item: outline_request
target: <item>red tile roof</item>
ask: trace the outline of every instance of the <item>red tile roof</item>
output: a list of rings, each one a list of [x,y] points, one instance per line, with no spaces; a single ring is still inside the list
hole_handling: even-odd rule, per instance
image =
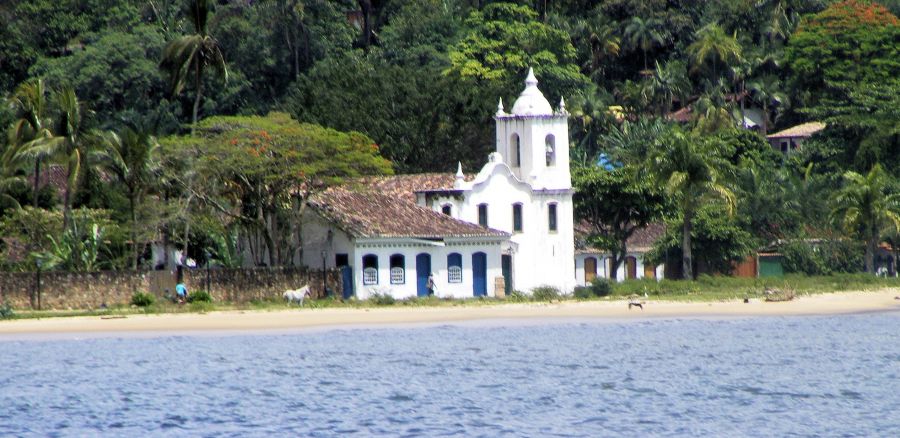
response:
[[[637,252],[641,253],[649,251],[657,240],[664,236],[666,228],[664,223],[652,223],[635,231],[626,241],[627,250],[630,252]],[[608,251],[590,246],[587,241],[591,231],[591,226],[582,221],[575,224],[575,239],[578,245],[577,251],[581,253],[607,253]]]
[[[379,180],[367,186],[347,186],[335,187],[313,197],[309,204],[327,220],[335,224],[353,237],[361,238],[374,237],[404,237],[428,239],[435,239],[447,237],[507,237],[508,233],[483,227],[439,213],[410,201],[408,195],[402,190],[401,185],[393,186],[390,182]],[[416,178],[399,178],[399,181],[416,181]],[[390,189],[383,192],[381,187],[387,187]]]
[[[455,180],[455,175],[450,173],[423,173],[419,174],[412,174],[388,176],[368,177],[359,179],[357,184],[390,196],[408,201],[414,203],[418,202],[417,201],[415,192],[419,191],[449,189],[453,188]],[[465,177],[467,181],[473,179],[475,175]]]
[[[797,125],[775,133],[767,136],[767,138],[774,139],[779,138],[808,137],[820,131],[826,127],[825,123],[817,122],[810,122],[798,125]]]

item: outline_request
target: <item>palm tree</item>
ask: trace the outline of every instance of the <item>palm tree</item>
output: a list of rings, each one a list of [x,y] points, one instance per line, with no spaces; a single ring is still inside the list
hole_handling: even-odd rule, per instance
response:
[[[663,45],[667,39],[665,33],[661,31],[662,23],[657,19],[652,18],[646,20],[635,15],[625,28],[624,34],[632,48],[639,48],[643,51],[644,71],[648,70],[647,56],[647,52],[652,49],[655,45]]]
[[[649,165],[651,173],[656,181],[665,188],[666,193],[673,198],[682,216],[682,271],[684,279],[693,279],[693,263],[691,247],[692,220],[699,206],[713,198],[723,200],[730,215],[735,209],[735,197],[732,191],[722,184],[719,169],[725,168],[724,160],[720,158],[714,144],[700,141],[698,137],[675,128],[657,142],[655,151],[651,156]]]
[[[780,114],[785,109],[788,104],[789,100],[788,96],[782,90],[782,85],[780,80],[774,75],[767,75],[751,81],[748,85],[749,90],[753,92],[753,100],[762,105],[763,111],[763,118],[762,135],[766,136],[770,123],[770,116],[769,105],[773,103],[777,105],[777,110]]]
[[[40,157],[47,157],[56,158],[64,163],[66,170],[66,186],[63,199],[63,224],[64,228],[68,227],[71,208],[71,204],[82,169],[87,162],[89,153],[95,141],[95,133],[87,131],[83,118],[83,108],[74,91],[71,87],[64,87],[54,92],[52,99],[55,106],[55,116],[52,122],[53,126],[48,135],[39,138],[28,143],[20,153],[24,157],[36,159]]]
[[[727,65],[740,60],[742,51],[741,47],[738,41],[736,32],[730,36],[716,23],[710,23],[700,29],[696,32],[696,39],[687,49],[692,59],[694,70],[698,70],[709,62],[712,67],[713,77],[714,80],[718,79],[718,67],[720,63]]]
[[[149,190],[159,169],[156,159],[160,146],[155,138],[146,131],[141,131],[126,127],[119,134],[110,132],[103,135],[108,151],[103,158],[107,169],[117,176],[120,182],[124,185],[129,202],[129,210],[131,222],[131,239],[133,247],[133,269],[137,269],[141,252],[137,240],[137,211],[145,196]]]
[[[193,107],[191,132],[194,133],[194,127],[197,123],[200,100],[202,96],[203,74],[207,68],[213,68],[227,80],[228,76],[227,70],[222,52],[216,39],[207,33],[207,22],[209,11],[206,0],[191,0],[189,7],[191,20],[195,33],[183,36],[170,42],[164,47],[160,64],[160,68],[168,74],[171,94],[176,95],[182,91],[191,74],[196,94]]]
[[[706,81],[705,90],[694,103],[692,113],[695,118],[695,131],[709,134],[732,128],[734,127],[734,118],[732,114],[733,103],[728,101],[726,97],[727,87],[723,80],[714,83]]]
[[[23,83],[18,86],[11,97],[10,102],[16,113],[18,118],[13,124],[9,133],[10,147],[7,151],[10,156],[4,161],[9,164],[21,158],[20,152],[28,148],[31,142],[53,136],[49,129],[47,91],[42,79],[35,79]],[[41,162],[46,156],[36,155],[32,157],[34,161],[33,180],[33,206],[37,208],[40,176],[41,170]]]
[[[889,227],[900,231],[900,194],[895,192],[889,175],[882,169],[881,165],[876,163],[870,171],[864,176],[852,171],[847,171],[843,176],[846,184],[831,198],[832,209],[831,214],[832,219],[841,224],[848,233],[858,234],[866,240],[865,263],[867,272],[875,274],[874,254],[882,232]]]
[[[578,128],[578,134],[575,138],[580,138],[573,149],[573,156],[585,163],[591,163],[595,162],[599,153],[599,137],[608,127],[613,116],[609,112],[609,106],[610,98],[601,87],[591,87],[573,100],[571,107],[571,116]]]
[[[683,98],[691,91],[691,85],[687,78],[686,70],[684,65],[681,61],[671,60],[661,66],[658,61],[655,64],[655,69],[650,79],[650,83],[654,99],[657,104],[660,116],[664,116],[671,108],[675,97]]]

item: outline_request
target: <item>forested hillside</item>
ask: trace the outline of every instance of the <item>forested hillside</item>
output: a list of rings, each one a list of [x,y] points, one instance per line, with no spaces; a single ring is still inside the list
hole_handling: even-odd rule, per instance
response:
[[[170,242],[187,249],[193,258],[237,265],[235,243],[248,236],[255,263],[283,264],[302,249],[292,222],[314,191],[360,174],[453,171],[460,160],[467,171],[478,169],[494,146],[493,115],[500,99],[511,105],[529,67],[533,67],[547,98],[555,105],[563,97],[569,113],[578,210],[591,223],[594,243],[620,253],[631,223],[667,221],[669,232],[654,255],[684,257],[687,274],[693,257],[711,271],[727,271],[731,262],[780,240],[791,270],[815,274],[876,268],[875,246],[884,241],[898,242],[900,146],[900,0],[538,0],[518,2],[455,0],[8,0],[0,4],[0,122],[8,134],[0,137],[0,228],[5,269],[32,269],[37,260],[62,269],[147,267],[151,242]],[[781,154],[768,144],[764,135],[811,120],[827,124],[793,153]],[[743,128],[751,114],[760,114],[751,130]],[[827,242],[810,249],[808,241]]]

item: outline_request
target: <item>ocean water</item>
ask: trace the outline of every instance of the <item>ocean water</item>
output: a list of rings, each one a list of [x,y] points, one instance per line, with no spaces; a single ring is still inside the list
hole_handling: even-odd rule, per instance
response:
[[[243,334],[73,339],[0,339],[0,436],[535,436],[737,436],[900,436],[900,312],[846,316],[618,321],[500,321],[454,325]]]

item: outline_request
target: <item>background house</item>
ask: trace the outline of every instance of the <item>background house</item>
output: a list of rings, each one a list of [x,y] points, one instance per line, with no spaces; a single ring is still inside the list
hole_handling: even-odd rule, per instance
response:
[[[803,124],[797,125],[767,136],[769,142],[775,150],[787,155],[792,153],[799,149],[804,141],[811,136],[825,128],[826,124],[819,122],[809,122]]]
[[[645,263],[645,256],[652,248],[654,243],[665,234],[665,225],[661,223],[654,223],[636,231],[626,242],[627,254],[624,262],[614,274],[612,270],[612,262],[611,255],[608,251],[592,246],[588,241],[588,229],[586,225],[576,226],[576,256],[575,260],[576,270],[576,280],[579,285],[586,285],[596,278],[605,278],[620,281],[631,279],[649,278],[660,279],[664,278],[665,266]]]

